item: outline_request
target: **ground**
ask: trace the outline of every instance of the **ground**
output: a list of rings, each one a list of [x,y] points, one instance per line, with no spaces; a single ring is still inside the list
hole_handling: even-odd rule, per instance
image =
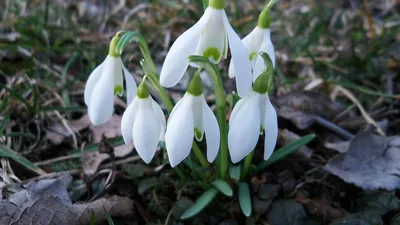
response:
[[[396,190],[400,185],[397,163],[399,155],[400,101],[399,69],[400,65],[400,2],[395,0],[382,0],[298,1],[280,0],[272,9],[272,40],[275,46],[277,61],[275,84],[270,96],[279,116],[279,138],[276,153],[288,152],[293,154],[275,155],[274,161],[262,162],[262,136],[255,152],[254,165],[247,180],[251,184],[252,216],[244,217],[237,197],[225,197],[221,194],[195,218],[183,221],[179,218],[208,187],[215,175],[203,177],[204,173],[192,156],[176,169],[171,169],[165,154],[165,146],[161,145],[155,158],[148,166],[138,158],[131,145],[123,145],[120,130],[121,115],[126,107],[125,97],[117,98],[115,114],[109,123],[95,128],[88,119],[83,98],[84,87],[89,74],[107,56],[109,40],[120,30],[138,31],[145,37],[156,65],[160,70],[166,54],[174,40],[198,20],[203,12],[203,1],[142,1],[126,0],[114,1],[46,0],[16,1],[6,0],[0,3],[0,159],[0,188],[3,194],[3,204],[15,192],[21,191],[21,184],[54,178],[63,180],[54,195],[61,196],[68,190],[69,209],[87,219],[91,218],[90,209],[96,212],[95,220],[102,224],[109,214],[115,224],[355,224],[399,224],[400,201]],[[249,1],[228,1],[226,11],[235,30],[242,38],[253,29],[265,2],[257,0]],[[144,74],[140,68],[141,52],[136,43],[130,43],[123,54],[123,61],[138,83]],[[220,65],[230,110],[232,106],[234,82],[226,76],[229,60],[224,60]],[[184,94],[187,85],[184,80],[180,85],[167,91],[175,102]],[[212,87],[206,87],[208,104],[213,108],[215,103]],[[227,181],[235,193],[240,185],[233,177]],[[102,154],[98,150],[110,150],[114,153]],[[152,92],[155,99],[161,103],[159,96]]]

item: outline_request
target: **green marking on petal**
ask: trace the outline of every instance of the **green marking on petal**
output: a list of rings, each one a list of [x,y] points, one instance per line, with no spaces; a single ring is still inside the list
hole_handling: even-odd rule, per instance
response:
[[[201,140],[203,134],[199,129],[195,127],[194,129],[194,133],[196,138],[196,140]]]
[[[123,87],[120,85],[118,85],[114,87],[114,95],[122,96],[123,94]]]
[[[203,56],[209,59],[211,57],[213,57],[215,61],[218,61],[220,59],[221,55],[221,54],[218,49],[219,48],[213,47],[209,47],[211,48],[206,49],[203,54]]]
[[[256,58],[254,57],[257,57],[257,52],[252,52],[249,56],[250,61],[251,61]]]

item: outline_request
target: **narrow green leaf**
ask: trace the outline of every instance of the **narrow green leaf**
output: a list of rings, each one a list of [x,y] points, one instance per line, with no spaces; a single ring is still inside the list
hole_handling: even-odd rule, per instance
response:
[[[238,188],[238,195],[240,206],[241,209],[245,216],[249,217],[250,216],[252,211],[251,198],[250,191],[248,183],[242,182],[240,182]]]
[[[290,154],[296,151],[296,150],[312,141],[314,139],[316,135],[315,134],[312,134],[305,136],[281,148],[274,152],[270,158],[266,161],[264,161],[257,165],[256,169],[251,172],[257,172],[261,171],[267,167],[272,165],[288,156]]]
[[[95,215],[93,211],[90,213],[90,218],[91,216],[90,221],[90,225],[95,225]]]
[[[0,144],[0,157],[3,157],[11,159],[22,165],[28,169],[40,175],[43,175],[47,173],[41,169],[27,159],[16,152],[12,150],[6,146],[2,144]]]
[[[229,169],[229,173],[231,178],[237,181],[239,181],[241,176],[241,164],[237,164],[239,165],[232,165]]]
[[[105,215],[109,225],[114,225],[114,223],[111,217],[105,208],[103,207]]]
[[[3,133],[5,129],[6,128],[10,118],[9,116],[5,116],[3,119],[3,121],[1,121],[0,126],[0,136],[3,136]]]
[[[196,215],[204,209],[216,196],[219,191],[215,188],[214,189],[213,187],[209,189],[200,196],[194,204],[194,205],[189,208],[181,217],[182,220],[184,220],[192,217]]]
[[[212,181],[212,185],[217,188],[220,192],[227,196],[232,196],[233,194],[233,192],[231,187],[226,181],[219,179]]]

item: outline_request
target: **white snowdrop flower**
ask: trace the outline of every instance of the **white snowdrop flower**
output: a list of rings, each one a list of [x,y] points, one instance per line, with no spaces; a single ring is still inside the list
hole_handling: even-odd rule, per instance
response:
[[[135,148],[139,155],[146,163],[150,163],[155,154],[159,141],[163,141],[166,125],[166,121],[162,110],[158,104],[151,97],[144,80],[138,88],[137,95],[125,111],[122,118],[121,125],[122,136],[126,144],[128,144],[133,141]]]
[[[269,99],[268,92],[271,88],[273,80],[273,72],[271,68],[272,64],[266,53],[262,53],[261,57],[266,59],[267,64],[270,65],[255,81],[250,95],[238,101],[231,113],[229,121],[228,142],[228,146],[232,162],[237,163],[253,151],[257,144],[260,133],[260,129],[265,132],[264,153],[264,160],[267,160],[272,154],[276,144],[278,133],[277,115],[275,110]]]
[[[242,40],[247,50],[247,54],[251,62],[252,67],[253,71],[253,82],[262,73],[265,67],[264,62],[262,58],[259,54],[260,52],[264,52],[268,54],[273,64],[273,68],[275,68],[275,64],[276,58],[273,44],[271,40],[270,21],[270,14],[268,6],[260,15],[258,25]],[[229,77],[232,78],[239,75],[239,71],[237,71],[232,60],[229,67]]]
[[[106,58],[90,75],[87,81],[84,93],[84,101],[88,108],[89,117],[92,123],[96,126],[105,123],[111,117],[114,110],[114,95],[123,96],[123,81],[125,77],[127,92],[127,100],[128,104],[131,103],[136,93],[136,83],[133,77],[123,64],[120,55],[115,52],[115,47],[119,39],[118,35],[111,40],[109,54]]]
[[[271,103],[268,94],[260,94],[252,91],[250,95],[238,101],[231,114],[229,122],[228,143],[229,150],[232,162],[237,163],[240,161],[253,151],[258,141],[260,133],[260,128],[265,131],[264,154],[264,160],[267,160],[272,154],[275,147],[278,133],[277,117],[276,112]]]
[[[209,162],[213,162],[217,156],[220,144],[220,133],[218,123],[212,111],[209,107],[202,92],[203,91],[200,77],[197,73],[190,83],[188,90],[183,97],[175,106],[169,117],[165,137],[165,142],[171,167],[175,167],[189,155],[193,144],[193,137],[195,137],[197,141],[202,141],[205,132],[207,151],[207,159]]]
[[[227,58],[228,47],[231,52],[233,64],[237,72],[236,81],[238,94],[243,97],[250,93],[251,87],[251,63],[247,56],[247,52],[241,40],[230,25],[224,9],[225,5],[225,0],[210,0],[209,5],[200,19],[197,23],[179,37],[175,41],[167,55],[160,75],[160,82],[165,87],[171,87],[177,84],[184,74],[189,64],[188,59],[188,55],[198,55],[206,57],[215,64],[219,63],[222,57]]]

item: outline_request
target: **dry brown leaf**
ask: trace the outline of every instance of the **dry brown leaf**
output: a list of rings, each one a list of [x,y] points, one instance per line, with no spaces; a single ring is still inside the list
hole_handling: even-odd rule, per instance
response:
[[[122,135],[121,130],[121,123],[122,117],[118,115],[114,114],[107,122],[102,125],[98,126],[90,125],[90,129],[92,134],[93,143],[99,143],[102,139],[103,134],[108,138],[112,138],[117,137]]]
[[[49,128],[46,134],[46,138],[52,142],[52,143],[57,145],[61,143],[67,138],[71,136],[71,135],[65,126],[60,122],[55,124]],[[88,114],[84,115],[84,116],[77,120],[72,120],[69,124],[71,128],[74,132],[78,132],[86,128],[91,124]]]
[[[83,155],[83,170],[85,175],[93,175],[97,170],[101,163],[109,159],[109,155],[105,154],[102,154],[97,151],[96,152],[92,152],[86,153]],[[120,146],[114,148],[115,157],[119,158],[123,158],[124,157],[131,153],[134,147],[132,143],[128,145],[124,144]]]
[[[301,138],[300,136],[286,129],[280,131],[279,136],[278,142],[281,143],[281,146],[284,146],[289,144]],[[293,153],[294,155],[302,157],[306,159],[310,159],[314,151],[306,146],[303,146]]]
[[[332,207],[327,199],[323,197],[319,199],[312,199],[308,198],[299,192],[298,192],[296,196],[296,201],[300,203],[308,209],[309,213],[314,214],[323,218],[323,220],[327,222],[331,222],[331,221],[342,217],[345,215],[344,212]]]
[[[77,204],[72,204],[67,189],[72,180],[72,176],[62,176],[57,179],[43,180],[36,182],[30,182],[27,186],[27,188],[20,191],[11,196],[10,200],[0,200],[0,224],[8,225],[23,225],[27,224],[34,225],[83,225],[90,224],[92,212],[94,215],[96,223],[106,221],[105,209],[111,217],[132,217],[134,212],[134,204],[132,200],[126,197],[115,196],[108,198],[102,198],[89,203]]]

